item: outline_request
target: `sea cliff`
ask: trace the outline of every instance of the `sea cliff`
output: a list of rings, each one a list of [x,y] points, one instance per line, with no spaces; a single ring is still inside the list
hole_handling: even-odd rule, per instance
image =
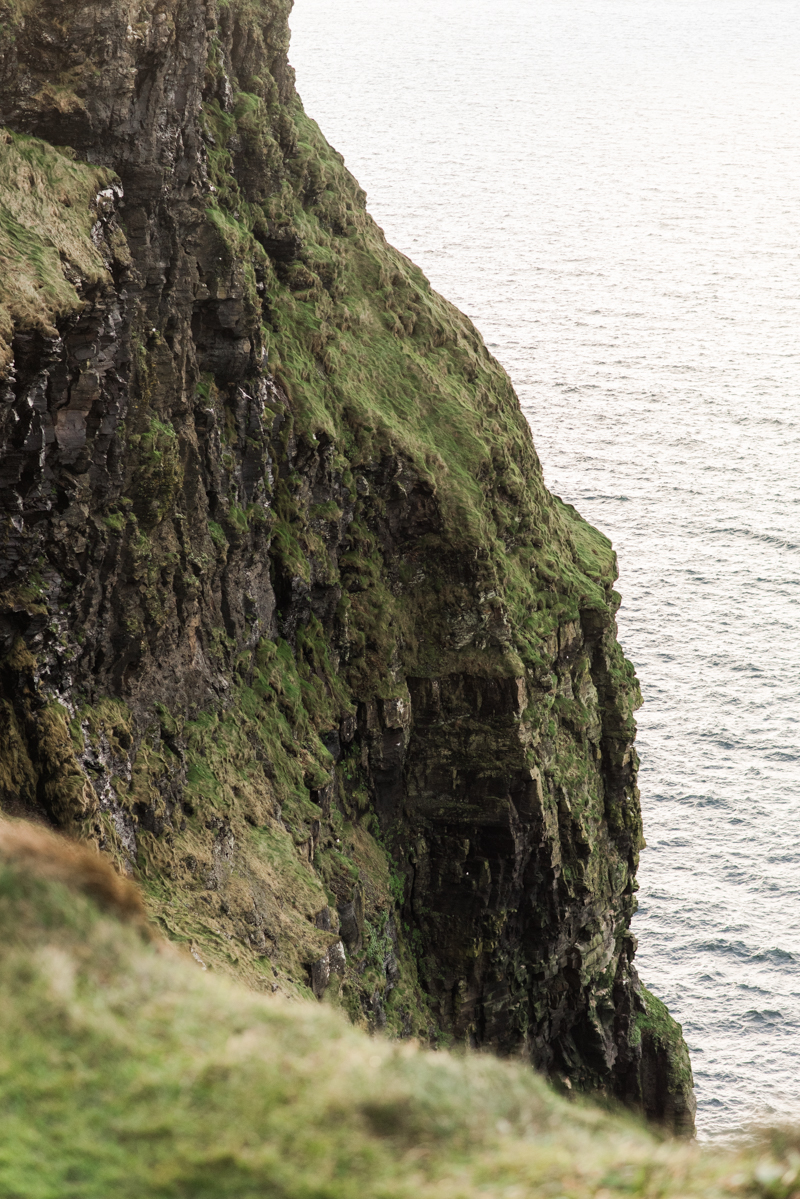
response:
[[[455,1040],[527,1058],[564,1087],[611,1094],[680,1132],[693,1128],[691,1069],[679,1028],[637,979],[631,928],[642,834],[634,744],[638,683],[616,639],[615,559],[609,541],[549,492],[511,384],[468,320],[438,295],[368,216],[363,192],[300,104],[288,58],[288,4],[257,0],[136,4],[18,0],[0,4],[0,287],[2,590],[0,609],[0,803],[7,814],[37,818],[96,844],[141,884],[151,916],[203,966],[236,975],[256,990],[310,995],[345,1008],[356,1023],[445,1045]]]

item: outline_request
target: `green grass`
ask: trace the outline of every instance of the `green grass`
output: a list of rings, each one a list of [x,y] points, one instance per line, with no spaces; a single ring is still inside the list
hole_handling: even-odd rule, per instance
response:
[[[115,178],[112,171],[75,161],[71,151],[61,151],[38,139],[0,130],[0,371],[10,360],[10,339],[14,327],[41,328],[48,336],[56,336],[55,319],[81,307],[82,301],[73,279],[81,278],[87,285],[111,280],[99,249],[93,244],[90,235],[96,217],[92,209],[93,198]]]
[[[14,1199],[234,1199],[373,1199],[470,1199],[474,1196],[655,1199],[752,1195],[784,1199],[797,1188],[796,1137],[787,1131],[730,1154],[657,1137],[625,1115],[561,1098],[525,1066],[480,1055],[424,1051],[414,1044],[367,1037],[325,1005],[255,995],[203,970],[188,954],[144,935],[125,891],[89,861],[91,852],[67,861],[38,833],[21,856],[5,825],[0,825],[0,1069],[0,1193]],[[135,922],[122,923],[113,908],[124,900]]]

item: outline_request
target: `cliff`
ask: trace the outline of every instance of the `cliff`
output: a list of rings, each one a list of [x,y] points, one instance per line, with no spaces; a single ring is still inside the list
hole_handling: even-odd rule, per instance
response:
[[[365,196],[302,108],[288,63],[288,3],[253,0],[157,2],[0,0],[0,284],[2,591],[0,602],[0,802],[8,814],[35,817],[94,842],[141,882],[151,915],[204,966],[235,974],[256,990],[311,994],[344,1007],[356,1023],[446,1043],[455,1038],[505,1054],[520,1052],[564,1086],[614,1095],[682,1132],[692,1129],[691,1069],[679,1028],[636,978],[631,922],[642,838],[634,744],[638,684],[616,640],[615,558],[607,540],[546,490],[529,431],[509,382],[468,320],[433,292],[419,269],[389,246],[365,209]]]

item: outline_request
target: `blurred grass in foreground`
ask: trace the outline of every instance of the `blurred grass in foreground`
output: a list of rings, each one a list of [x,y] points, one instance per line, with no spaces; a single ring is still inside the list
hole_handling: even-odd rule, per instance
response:
[[[553,1196],[668,1196],[748,1194],[785,1199],[800,1190],[800,1134],[782,1131],[732,1153],[660,1138],[627,1116],[561,1098],[526,1066],[481,1055],[454,1055],[366,1036],[326,1006],[259,997],[207,973],[150,932],[137,893],[94,853],[24,823],[2,822],[0,826],[0,1099],[0,1195],[28,1199],[258,1196],[333,1199],[393,1196]]]

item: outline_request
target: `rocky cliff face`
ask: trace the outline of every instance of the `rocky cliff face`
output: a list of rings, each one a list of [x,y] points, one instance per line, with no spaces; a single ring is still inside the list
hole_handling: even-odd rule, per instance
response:
[[[287,60],[289,6],[282,0],[145,0],[141,3],[3,0],[0,12],[0,252],[2,595],[0,599],[0,795],[6,812],[36,816],[94,841],[140,881],[154,917],[205,966],[236,972],[257,989],[307,990],[346,1007],[356,1021],[392,1031],[522,1053],[565,1085],[614,1095],[683,1131],[692,1127],[691,1071],[679,1028],[639,982],[632,964],[635,873],[642,840],[633,742],[638,686],[615,638],[615,561],[609,542],[546,490],[528,429],[508,380],[468,320],[435,294],[417,268],[388,245],[365,211],[365,196],[301,107]]]

